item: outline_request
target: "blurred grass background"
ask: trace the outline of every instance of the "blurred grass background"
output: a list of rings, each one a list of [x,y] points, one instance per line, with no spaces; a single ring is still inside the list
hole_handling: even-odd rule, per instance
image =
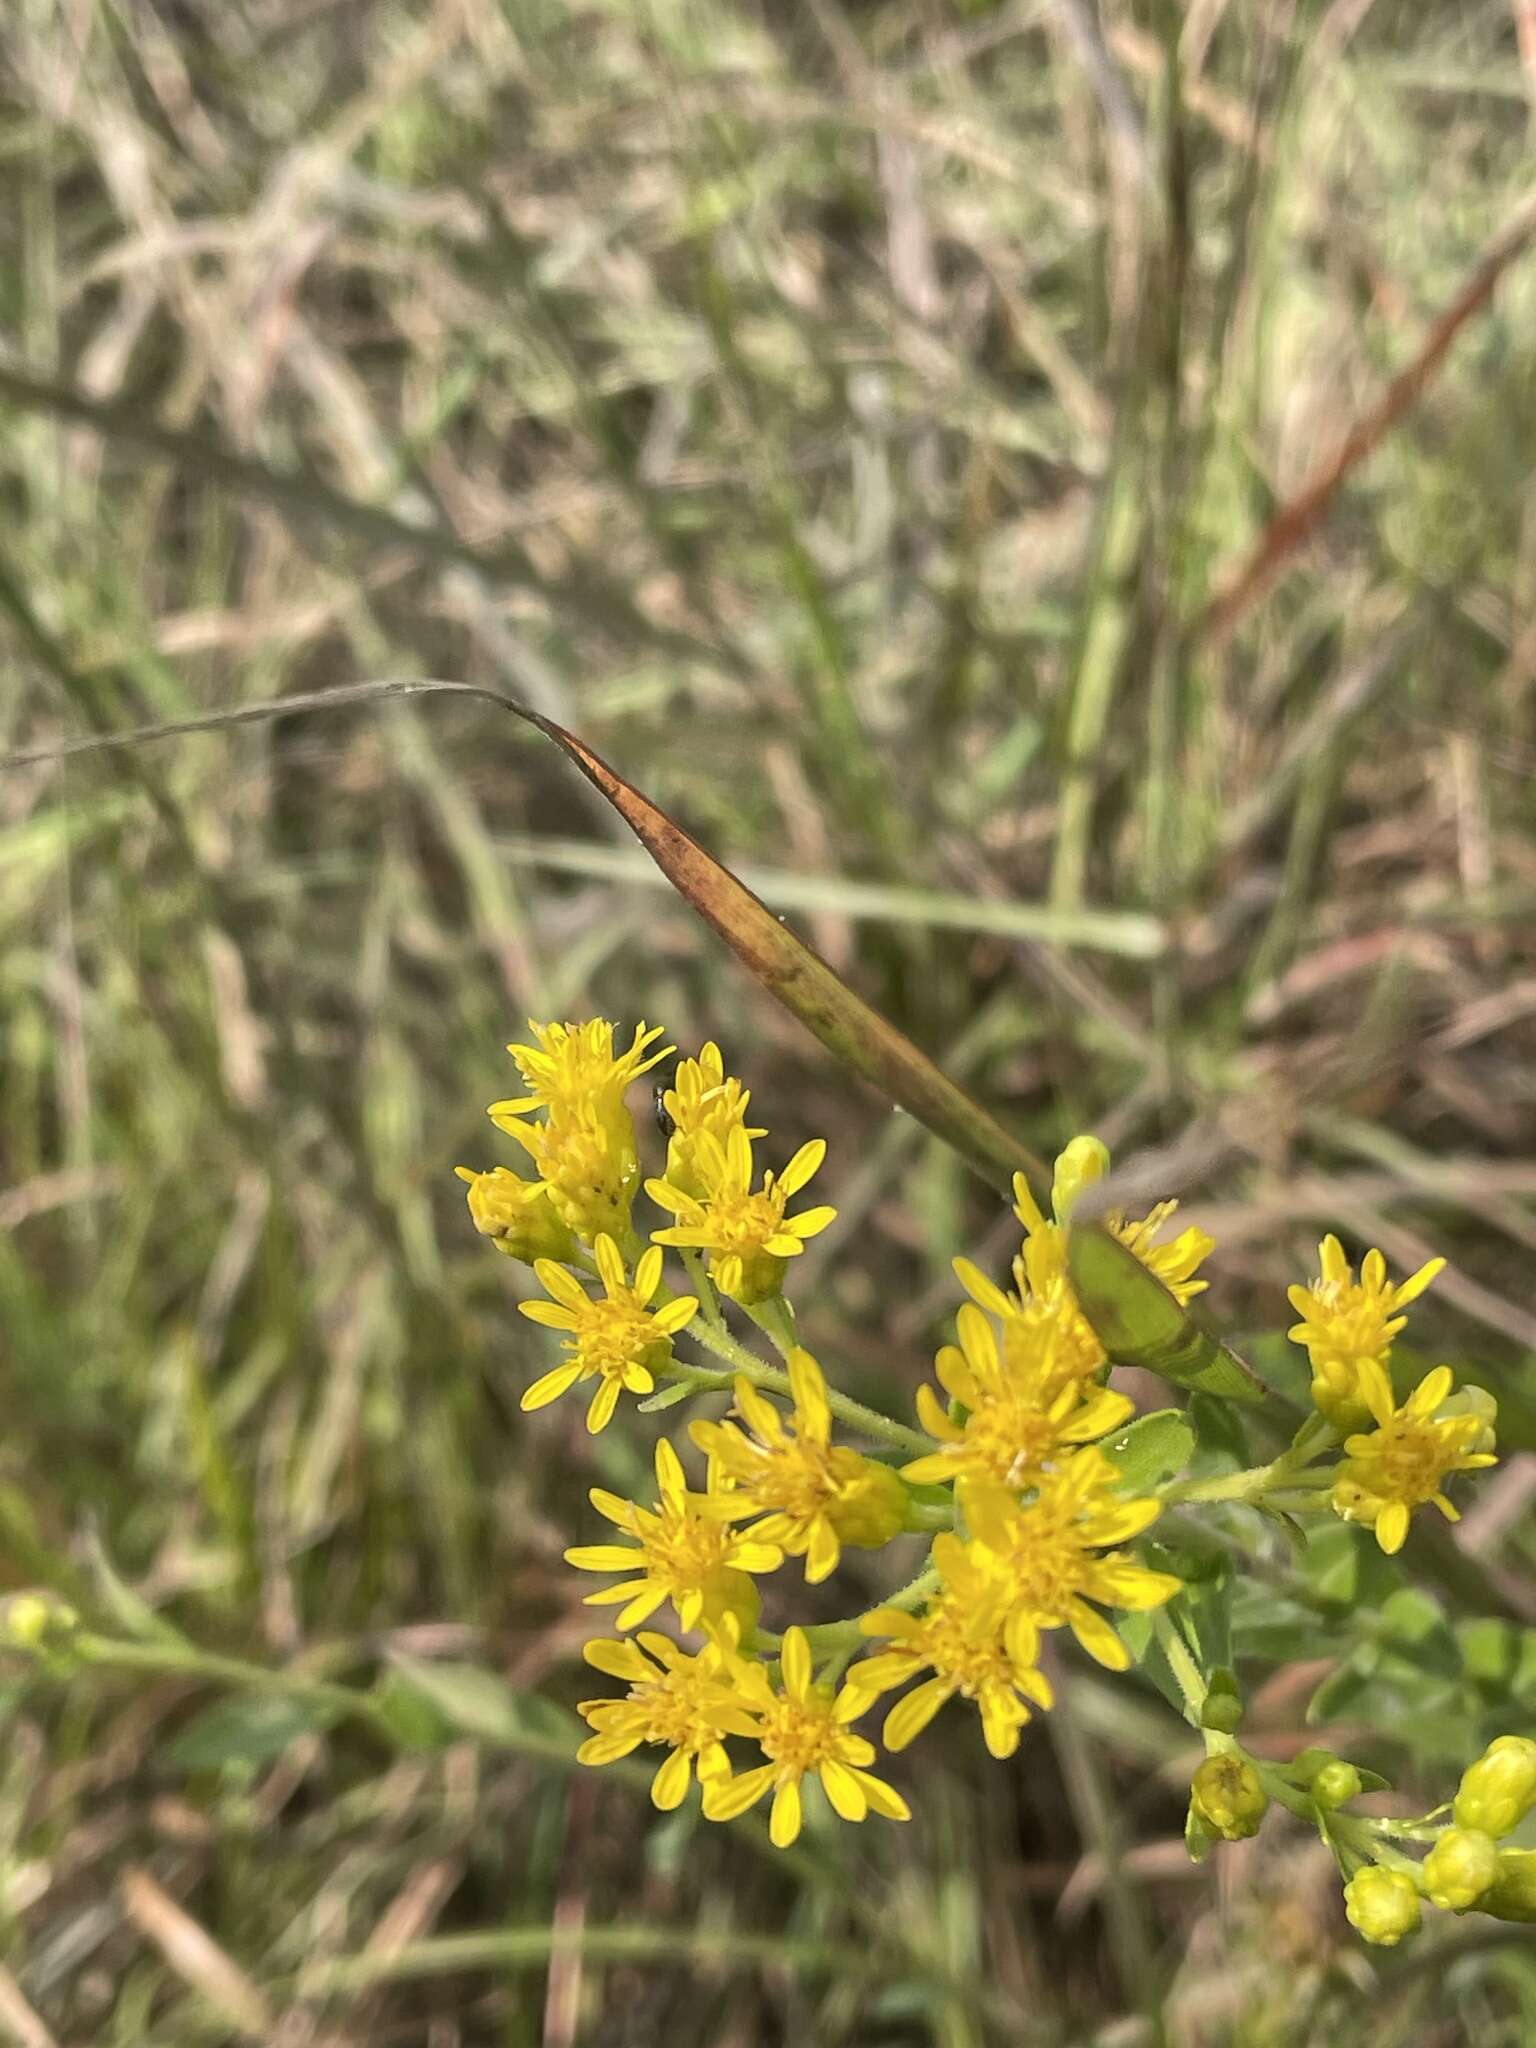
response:
[[[1536,28],[1531,0],[761,0],[440,0],[14,0],[0,35],[0,746],[12,748],[384,677],[447,676],[509,691],[577,730],[796,921],[850,980],[1044,1150],[1093,1127],[1124,1155],[1172,1145],[1182,1194],[1221,1240],[1211,1301],[1279,1376],[1284,1283],[1309,1271],[1319,1231],[1452,1262],[1413,1334],[1499,1391],[1510,1455],[1457,1533],[1370,1572],[1346,1535],[1249,1615],[1283,1659],[1253,1708],[1259,1747],[1296,1749],[1320,1677],[1331,1738],[1436,1800],[1477,1745],[1536,1700],[1532,1250],[1535,1246],[1536,257],[1517,256],[1405,414],[1329,500],[1325,518],[1229,618],[1210,611],[1281,509],[1367,415],[1530,195]],[[1013,1227],[954,1160],[843,1079],[706,934],[553,751],[483,707],[447,699],[338,711],[0,776],[0,1582],[52,1586],[96,1619],[160,1617],[210,1653],[364,1687],[386,1672],[446,1717],[407,1740],[187,1677],[7,1675],[0,1689],[0,2039],[55,2044],[891,2044],[1523,2043],[1536,2036],[1536,1968],[1524,1930],[1444,1923],[1418,1951],[1364,1954],[1344,1927],[1327,1855],[1286,1823],[1195,1871],[1181,1845],[1189,1731],[1140,1684],[1071,1665],[1059,1710],[1000,1768],[957,1712],[905,1767],[919,1816],[908,1829],[828,1829],[782,1860],[756,1834],[657,1816],[624,1773],[571,1775],[545,1705],[580,1697],[581,1589],[561,1563],[591,1484],[643,1481],[646,1424],[588,1440],[574,1404],[518,1415],[543,1339],[512,1312],[519,1274],[470,1235],[452,1165],[516,1161],[482,1119],[526,1015],[660,1018],[685,1048],[717,1036],[786,1154],[820,1132],[841,1222],[799,1263],[808,1339],[854,1392],[904,1411],[954,1308],[953,1250],[1003,1267]],[[1440,1596],[1404,1692],[1382,1647],[1408,1577]]]

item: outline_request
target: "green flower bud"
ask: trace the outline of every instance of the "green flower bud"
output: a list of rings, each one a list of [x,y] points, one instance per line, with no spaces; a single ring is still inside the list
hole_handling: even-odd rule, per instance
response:
[[[1331,1811],[1359,1795],[1363,1787],[1359,1772],[1354,1765],[1340,1758],[1334,1758],[1322,1765],[1312,1782],[1310,1789],[1312,1796],[1320,1808]]]
[[[1480,1910],[1498,1919],[1513,1922],[1536,1922],[1536,1849],[1504,1849],[1497,1852],[1497,1868],[1494,1882],[1477,1901]]]
[[[1494,1882],[1497,1874],[1498,1850],[1491,1834],[1455,1826],[1446,1829],[1427,1855],[1422,1872],[1425,1889],[1432,1903],[1445,1910],[1463,1913],[1476,1903]]]
[[[1195,1816],[1212,1834],[1227,1840],[1245,1839],[1257,1833],[1269,1802],[1255,1766],[1247,1759],[1231,1753],[1208,1757],[1196,1771],[1191,1785],[1190,1806]]]
[[[1501,1838],[1513,1830],[1536,1803],[1536,1741],[1520,1736],[1504,1736],[1495,1740],[1480,1759],[1463,1774],[1454,1805],[1455,1824]]]
[[[40,1651],[78,1627],[79,1617],[71,1607],[50,1593],[25,1592],[15,1595],[0,1607],[0,1647],[11,1647],[26,1651]]]
[[[1074,1138],[1057,1157],[1054,1166],[1052,1205],[1056,1222],[1065,1222],[1083,1189],[1102,1178],[1109,1170],[1111,1158],[1107,1147],[1097,1138],[1085,1135]]]
[[[1226,1734],[1234,1733],[1243,1720],[1244,1708],[1241,1698],[1234,1692],[1212,1690],[1201,1708],[1200,1721],[1202,1727]]]
[[[1377,1945],[1394,1946],[1421,1925],[1421,1903],[1417,1888],[1408,1873],[1372,1864],[1364,1867],[1346,1884],[1344,1895],[1347,1918],[1365,1940]]]
[[[1440,1407],[1438,1414],[1443,1419],[1471,1415],[1476,1416],[1482,1425],[1480,1433],[1466,1444],[1466,1451],[1474,1453],[1493,1452],[1496,1448],[1497,1399],[1487,1390],[1474,1384],[1467,1384],[1453,1392]]]

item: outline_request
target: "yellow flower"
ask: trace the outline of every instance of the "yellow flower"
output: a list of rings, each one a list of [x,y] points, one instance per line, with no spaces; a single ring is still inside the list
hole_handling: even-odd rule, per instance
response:
[[[1441,1489],[1451,1473],[1490,1466],[1498,1461],[1491,1451],[1471,1448],[1487,1440],[1488,1424],[1481,1412],[1442,1413],[1454,1382],[1450,1368],[1441,1366],[1430,1373],[1398,1409],[1384,1368],[1367,1355],[1355,1361],[1363,1394],[1377,1429],[1348,1437],[1332,1490],[1332,1505],[1343,1518],[1374,1526],[1378,1544],[1389,1555],[1402,1548],[1413,1507],[1432,1501],[1450,1520],[1460,1515]]]
[[[737,1078],[725,1076],[720,1049],[713,1041],[705,1043],[697,1060],[686,1058],[679,1062],[671,1087],[661,1096],[661,1105],[670,1124],[665,1180],[672,1186],[697,1199],[705,1195],[708,1185],[695,1162],[700,1140],[707,1133],[723,1148],[728,1145],[731,1131],[741,1129],[749,1141],[766,1135],[766,1127],[750,1127],[745,1124],[750,1095]]]
[[[647,1053],[653,1041],[663,1034],[658,1027],[638,1026],[628,1052],[614,1054],[614,1024],[602,1019],[579,1025],[529,1023],[538,1044],[508,1046],[532,1092],[492,1104],[488,1113],[497,1126],[524,1146],[549,1190],[557,1216],[586,1244],[604,1233],[620,1238],[627,1232],[639,1167],[633,1119],[624,1102],[624,1092],[634,1079],[667,1055],[669,1048]],[[548,1121],[540,1122],[530,1113],[547,1109]]]
[[[598,1487],[589,1492],[593,1506],[638,1545],[603,1544],[566,1549],[565,1560],[581,1570],[639,1575],[586,1596],[585,1605],[625,1604],[616,1619],[620,1629],[632,1629],[670,1599],[684,1630],[721,1621],[728,1612],[735,1615],[744,1630],[755,1624],[759,1610],[758,1594],[749,1574],[775,1571],[782,1562],[782,1551],[750,1534],[739,1533],[718,1517],[700,1513],[701,1497],[689,1492],[682,1467],[673,1446],[664,1439],[656,1445],[655,1461],[658,1501],[648,1510]]]
[[[760,1513],[750,1532],[754,1538],[806,1559],[806,1582],[819,1583],[836,1569],[843,1544],[876,1549],[891,1539],[906,1522],[907,1493],[897,1473],[848,1447],[830,1444],[832,1420],[824,1375],[812,1355],[798,1347],[789,1354],[788,1369],[795,1406],[788,1429],[776,1408],[742,1376],[735,1380],[735,1406],[752,1434],[732,1423],[696,1422],[689,1427],[692,1439],[714,1462],[731,1490],[717,1493],[715,1512],[730,1520]]]
[[[1114,1547],[1142,1533],[1161,1513],[1155,1499],[1128,1499],[1115,1492],[1119,1472],[1097,1447],[1088,1446],[1039,1479],[1036,1497],[1022,1505],[994,1483],[983,1481],[964,1485],[961,1498],[974,1549],[987,1553],[977,1560],[1003,1580],[1009,1612],[1021,1612],[1042,1629],[1068,1625],[1083,1648],[1100,1663],[1115,1671],[1128,1668],[1131,1656],[1115,1631],[1090,1603],[1139,1612],[1162,1605],[1181,1588],[1178,1577],[1148,1568]]]
[[[664,1811],[677,1807],[686,1796],[695,1768],[702,1787],[729,1779],[730,1767],[722,1739],[727,1735],[753,1736],[758,1725],[722,1677],[723,1651],[714,1643],[692,1656],[661,1635],[645,1631],[631,1640],[598,1639],[585,1645],[584,1657],[595,1669],[629,1684],[626,1697],[580,1702],[578,1711],[595,1731],[576,1751],[579,1762],[600,1766],[626,1756],[642,1743],[665,1743],[672,1751],[657,1771],[650,1791],[653,1803]]]
[[[899,1822],[911,1818],[907,1804],[893,1788],[864,1768],[876,1758],[875,1746],[846,1726],[868,1707],[869,1699],[847,1687],[835,1695],[831,1686],[814,1684],[811,1654],[804,1630],[792,1626],[782,1640],[783,1691],[775,1692],[761,1664],[733,1660],[732,1668],[738,1699],[757,1720],[753,1738],[770,1761],[733,1779],[714,1778],[704,1787],[705,1818],[724,1822],[745,1812],[773,1785],[770,1837],[775,1847],[787,1847],[797,1839],[802,1823],[801,1780],[814,1770],[834,1810],[842,1819],[861,1823],[871,1811]]]
[[[614,1023],[600,1019],[578,1024],[541,1024],[528,1020],[537,1045],[514,1043],[507,1047],[531,1092],[493,1105],[491,1114],[515,1115],[543,1108],[553,1117],[592,1106],[601,1117],[620,1107],[625,1090],[637,1077],[667,1057],[672,1049],[648,1050],[664,1033],[661,1027],[636,1026],[630,1049],[617,1055],[614,1051]]]
[[[606,1297],[593,1299],[566,1269],[545,1258],[535,1262],[534,1272],[552,1299],[520,1303],[521,1312],[536,1323],[570,1333],[563,1348],[573,1356],[532,1384],[522,1396],[521,1407],[529,1411],[548,1404],[579,1381],[597,1376],[600,1382],[589,1408],[586,1427],[595,1434],[611,1420],[621,1389],[643,1395],[654,1391],[655,1375],[672,1357],[672,1336],[691,1321],[699,1305],[694,1297],[680,1297],[653,1313],[648,1306],[660,1284],[663,1254],[654,1246],[640,1257],[632,1286],[626,1283],[624,1262],[612,1239],[604,1235],[596,1238],[595,1256]]]
[[[523,1145],[548,1188],[556,1214],[583,1243],[594,1244],[599,1235],[624,1236],[628,1231],[639,1166],[632,1117],[621,1103],[604,1114],[588,1103],[564,1110],[545,1122],[529,1121],[505,1112],[501,1105],[491,1106],[492,1122]]]
[[[1388,1286],[1385,1260],[1380,1250],[1370,1249],[1363,1260],[1358,1283],[1338,1239],[1330,1233],[1319,1246],[1319,1278],[1309,1287],[1294,1285],[1287,1290],[1289,1301],[1302,1320],[1288,1331],[1289,1338],[1307,1349],[1313,1373],[1312,1396],[1319,1411],[1341,1431],[1359,1427],[1369,1419],[1372,1410],[1360,1377],[1360,1361],[1370,1359],[1386,1371],[1391,1344],[1408,1320],[1399,1312],[1424,1292],[1446,1264],[1443,1258],[1431,1259],[1399,1285]]]
[[[953,1419],[930,1385],[919,1387],[916,1408],[922,1426],[942,1448],[903,1467],[902,1476],[913,1483],[943,1483],[965,1475],[979,1476],[1016,1489],[1030,1485],[1062,1447],[1098,1439],[1131,1415],[1134,1405],[1123,1395],[1058,1372],[1062,1333],[1059,1321],[1034,1326],[1037,1347],[1032,1358],[1015,1345],[1005,1358],[991,1324],[974,1303],[964,1303],[956,1315],[960,1347],[946,1346],[936,1356],[936,1375],[945,1392],[966,1411],[962,1420]],[[1008,1309],[1003,1326],[1006,1341],[1009,1319],[1019,1319]]]
[[[998,1759],[1014,1754],[1022,1726],[1031,1718],[1029,1702],[1046,1710],[1054,1701],[1050,1686],[1037,1667],[1039,1632],[1029,1615],[1009,1608],[1008,1588],[984,1553],[970,1553],[958,1537],[946,1532],[936,1538],[932,1553],[943,1587],[919,1617],[889,1605],[862,1616],[859,1625],[866,1635],[892,1638],[891,1647],[856,1664],[849,1675],[848,1690],[870,1699],[930,1669],[933,1675],[897,1704],[884,1721],[883,1741],[896,1751],[911,1743],[948,1699],[958,1693],[978,1704],[988,1749]]]
[[[456,1175],[467,1184],[467,1201],[475,1229],[492,1240],[499,1251],[529,1264],[542,1257],[564,1262],[575,1255],[575,1240],[552,1206],[549,1187],[543,1181],[529,1182],[502,1166],[481,1173],[463,1166],[455,1168]]]
[[[812,1179],[825,1157],[825,1140],[812,1140],[798,1150],[779,1177],[767,1171],[762,1189],[752,1192],[752,1142],[741,1127],[732,1128],[724,1145],[709,1131],[700,1132],[694,1150],[694,1165],[706,1192],[699,1198],[665,1179],[647,1180],[645,1188],[655,1202],[679,1219],[676,1225],[652,1233],[654,1242],[708,1251],[710,1277],[722,1293],[747,1306],[779,1294],[785,1261],[803,1251],[804,1241],[827,1227],[835,1218],[835,1209],[823,1206],[786,1218],[786,1202]]]

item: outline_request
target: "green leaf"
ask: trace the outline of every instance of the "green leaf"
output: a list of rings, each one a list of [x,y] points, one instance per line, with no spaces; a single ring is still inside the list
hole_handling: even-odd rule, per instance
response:
[[[1526,1704],[1536,1699],[1536,1631],[1498,1617],[1470,1619],[1455,1626],[1466,1678],[1495,1700]]]
[[[637,1405],[638,1412],[647,1414],[668,1410],[702,1391],[699,1384],[690,1380],[685,1380],[677,1384],[669,1386],[640,1401]]]
[[[476,1665],[420,1660],[397,1652],[391,1660],[396,1676],[436,1710],[451,1729],[493,1743],[511,1743],[528,1731],[528,1725],[517,1691],[498,1675]]]
[[[1067,1263],[1070,1280],[1080,1306],[1113,1362],[1149,1370],[1174,1383],[1228,1400],[1262,1401],[1266,1395],[1265,1385],[1166,1288],[1119,1239],[1098,1222],[1076,1222],[1067,1233]]]
[[[1460,1674],[1460,1647],[1439,1603],[1425,1590],[1413,1586],[1401,1588],[1390,1597],[1381,1610],[1380,1623],[1394,1654],[1418,1669],[1448,1681]]]
[[[241,1766],[252,1772],[277,1759],[298,1737],[330,1728],[337,1718],[336,1710],[324,1703],[281,1694],[251,1692],[220,1701],[197,1715],[171,1742],[163,1754],[175,1769],[192,1772]]]
[[[1100,1449],[1120,1469],[1122,1490],[1134,1494],[1144,1494],[1186,1468],[1194,1447],[1194,1432],[1182,1410],[1166,1409],[1145,1414],[1100,1444]]]

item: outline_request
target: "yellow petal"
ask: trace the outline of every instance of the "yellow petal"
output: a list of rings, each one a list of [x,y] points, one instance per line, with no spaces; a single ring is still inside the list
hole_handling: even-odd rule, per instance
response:
[[[670,1811],[679,1806],[687,1794],[691,1780],[691,1758],[685,1750],[674,1750],[661,1765],[652,1781],[651,1794],[653,1803],[662,1811]]]
[[[935,1676],[912,1691],[893,1707],[884,1724],[882,1735],[886,1747],[894,1752],[904,1749],[922,1732],[951,1694],[952,1688],[947,1680]]]
[[[707,1820],[720,1822],[732,1820],[748,1810],[762,1795],[773,1781],[776,1767],[770,1764],[746,1772],[737,1777],[712,1781],[705,1786],[703,1808]]]
[[[573,1363],[556,1368],[532,1383],[524,1392],[520,1401],[521,1410],[531,1412],[549,1404],[570,1388],[581,1375],[581,1367]]]
[[[791,1779],[780,1784],[776,1792],[770,1816],[770,1839],[775,1847],[784,1848],[790,1846],[797,1838],[801,1828],[802,1810],[798,1779]]]
[[[789,1352],[788,1371],[800,1433],[818,1445],[826,1446],[830,1440],[832,1419],[825,1378],[818,1363],[808,1351],[798,1347]]]
[[[590,1434],[598,1434],[610,1422],[616,1407],[621,1389],[619,1381],[614,1378],[604,1378],[600,1384],[587,1412],[586,1427]]]
[[[868,1809],[867,1798],[857,1776],[849,1767],[830,1757],[819,1765],[820,1780],[829,1802],[840,1818],[852,1822],[863,1822]]]
[[[813,1669],[808,1640],[802,1627],[792,1626],[784,1635],[781,1652],[781,1666],[786,1693],[793,1701],[802,1702],[808,1698],[812,1686]]]
[[[891,1786],[872,1774],[862,1770],[854,1770],[852,1774],[863,1790],[870,1810],[892,1820],[906,1821],[911,1818],[910,1810],[906,1802]]]
[[[1406,1538],[1410,1521],[1410,1509],[1401,1501],[1391,1501],[1381,1509],[1375,1522],[1375,1531],[1379,1545],[1384,1553],[1391,1555],[1400,1550]]]
[[[787,1197],[793,1195],[806,1185],[819,1169],[824,1160],[827,1148],[824,1139],[814,1139],[801,1146],[778,1177],[778,1185]]]

